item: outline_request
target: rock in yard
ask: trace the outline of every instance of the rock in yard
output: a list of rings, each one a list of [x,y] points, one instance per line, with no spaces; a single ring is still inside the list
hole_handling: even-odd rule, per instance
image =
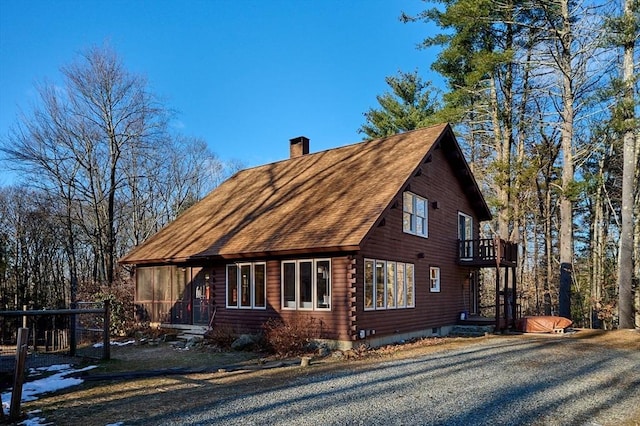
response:
[[[234,350],[244,350],[248,348],[254,344],[255,343],[254,338],[250,335],[246,334],[242,334],[231,344],[231,348]]]
[[[181,349],[185,347],[185,342],[179,341],[175,341],[168,343],[174,348],[176,348]]]
[[[331,352],[331,350],[326,346],[322,346],[317,349],[317,355],[321,357],[325,357],[329,355]]]

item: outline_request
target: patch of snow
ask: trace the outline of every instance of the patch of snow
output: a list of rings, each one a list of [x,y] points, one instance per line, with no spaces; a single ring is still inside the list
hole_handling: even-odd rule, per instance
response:
[[[45,418],[37,417],[32,417],[34,418],[29,418],[17,424],[20,424],[18,425],[31,426],[42,426],[53,425],[53,423],[46,423],[46,419]]]
[[[70,364],[60,364],[47,367],[41,367],[34,370],[41,372],[58,372],[50,376],[23,383],[21,402],[35,401],[38,395],[59,390],[83,383],[82,379],[70,377],[65,377],[71,374],[87,371],[97,367],[92,365],[81,369],[72,369]],[[1,393],[2,404],[2,408],[8,416],[11,397],[11,392]],[[45,424],[43,423],[23,423],[20,424]],[[25,420],[29,422],[39,418]]]
[[[111,341],[110,344],[112,346],[123,346],[130,345],[135,343],[135,340],[130,340],[128,341],[123,342]],[[93,344],[93,348],[99,348],[103,347],[103,343],[101,342]]]
[[[17,424],[20,424],[18,425],[33,426],[44,426],[51,425],[54,423],[45,423],[46,419],[38,416],[33,416],[42,412],[42,410],[32,410],[34,411],[30,411],[26,414],[30,417],[29,418]]]
[[[44,367],[40,367],[36,370],[43,371],[50,371],[48,372],[57,371],[62,371],[69,370],[72,368],[71,364],[58,364],[49,366]]]
[[[56,364],[56,365],[34,368],[29,369],[29,374],[30,376],[35,375],[42,375],[43,372],[51,372],[69,370],[72,368],[70,364]]]

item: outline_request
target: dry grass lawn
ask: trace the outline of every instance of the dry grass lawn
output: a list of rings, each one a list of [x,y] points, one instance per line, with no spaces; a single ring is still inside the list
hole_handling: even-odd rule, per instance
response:
[[[174,349],[165,344],[156,347],[134,346],[114,348],[111,361],[100,363],[97,368],[88,372],[87,380],[81,385],[53,394],[42,396],[36,401],[23,404],[24,411],[43,410],[38,415],[55,424],[104,425],[126,419],[126,424],[145,424],[145,418],[197,407],[205,404],[213,406],[219,400],[234,397],[250,390],[263,389],[283,384],[296,376],[336,370],[361,368],[383,360],[415,357],[434,352],[470,344],[480,339],[502,338],[499,335],[480,338],[452,338],[426,339],[404,345],[390,346],[368,351],[353,351],[342,357],[329,356],[325,358],[314,360],[311,368],[299,368],[296,360],[285,362],[274,360],[266,360],[258,354],[241,352],[217,353],[205,348],[187,351]],[[577,339],[586,351],[591,345],[628,350],[640,350],[640,332],[628,330],[606,332],[593,330],[581,330],[574,334],[561,336],[547,335],[549,339]],[[104,375],[114,375],[134,371],[164,369],[170,368],[204,369],[205,373],[173,374],[155,377],[106,379]],[[516,338],[528,339],[541,336],[521,335]],[[103,379],[92,382],[91,376],[102,375]]]

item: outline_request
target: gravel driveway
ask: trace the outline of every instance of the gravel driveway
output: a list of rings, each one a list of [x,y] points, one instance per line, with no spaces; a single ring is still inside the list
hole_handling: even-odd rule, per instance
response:
[[[308,374],[297,377],[289,383],[218,401],[212,405],[160,419],[146,418],[147,422],[177,425],[213,424],[300,425],[388,424],[405,425],[433,424],[460,425],[487,424],[601,425],[638,424],[640,411],[640,351],[612,349],[590,346],[579,340],[562,337],[529,338],[493,337],[460,348],[442,351],[417,358],[378,363],[354,364],[353,368],[335,372],[314,374],[311,367]]]

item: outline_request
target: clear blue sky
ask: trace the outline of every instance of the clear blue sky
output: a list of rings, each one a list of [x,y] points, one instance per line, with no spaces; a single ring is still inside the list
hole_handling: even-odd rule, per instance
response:
[[[401,12],[416,13],[428,5],[419,0],[214,0],[206,1],[80,0],[68,1],[0,0],[0,137],[4,137],[16,119],[19,108],[26,110],[36,100],[34,86],[43,79],[60,82],[59,68],[71,62],[87,47],[108,43],[121,57],[128,70],[146,75],[151,90],[163,99],[165,105],[179,112],[175,125],[182,134],[204,138],[221,160],[240,159],[248,167],[288,158],[288,139],[302,135],[310,137],[312,153],[363,139],[356,131],[364,122],[363,112],[377,105],[375,96],[388,90],[384,78],[397,72],[419,70],[423,76],[442,88],[442,81],[429,70],[437,50],[416,50],[416,45],[436,29],[423,23],[403,24],[397,19]],[[0,172],[0,186],[10,180]]]

